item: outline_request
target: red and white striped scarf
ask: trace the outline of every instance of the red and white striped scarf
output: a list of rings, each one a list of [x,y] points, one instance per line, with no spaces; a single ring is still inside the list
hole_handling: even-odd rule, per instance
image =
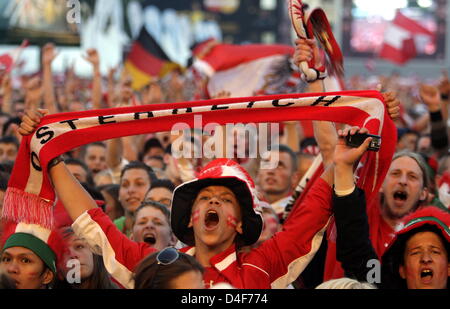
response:
[[[34,133],[23,138],[5,197],[3,211],[3,217],[8,220],[37,224],[49,228],[53,226],[52,209],[55,199],[55,194],[47,172],[47,164],[51,159],[76,147],[97,141],[126,136],[163,131],[170,131],[175,123],[184,123],[194,127],[194,115],[202,115],[203,124],[214,123],[221,125],[229,123],[246,123],[275,122],[299,120],[321,120],[366,127],[370,133],[383,136],[380,152],[366,152],[364,166],[360,173],[359,184],[365,191],[368,199],[377,192],[387,171],[394,153],[396,140],[396,127],[387,114],[382,95],[375,91],[345,91],[340,92],[276,95],[269,96],[223,99],[164,104],[157,104],[78,112],[54,114],[44,117]]]

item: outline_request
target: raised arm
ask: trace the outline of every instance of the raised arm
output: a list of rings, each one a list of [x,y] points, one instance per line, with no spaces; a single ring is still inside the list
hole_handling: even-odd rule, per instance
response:
[[[335,164],[334,177],[333,208],[337,232],[336,248],[336,256],[338,261],[340,261],[347,277],[355,278],[360,281],[367,281],[367,273],[372,269],[367,266],[367,261],[378,258],[372,246],[369,236],[369,229],[364,191],[355,186],[354,175],[354,171],[359,160],[366,150],[370,142],[370,137],[358,148],[351,148],[345,145],[344,138],[348,134],[352,135],[359,131],[361,133],[367,133],[367,129],[360,129],[356,126],[342,131],[338,130],[339,138],[333,159]]]
[[[5,73],[3,76],[1,84],[1,90],[2,98],[1,111],[8,114],[12,115],[12,95],[13,91],[12,87],[11,78],[9,73]]]
[[[332,160],[334,150],[337,140],[336,130],[333,123],[325,121],[313,121],[314,135],[317,142],[325,165],[328,165]],[[317,67],[321,67],[321,62],[316,60],[320,58],[318,49],[315,40],[305,39],[298,39],[294,42],[296,43],[294,57],[293,56],[294,62],[298,67],[302,61],[310,61],[313,57],[316,61]],[[314,93],[324,92],[325,90],[322,80],[317,80],[308,84],[308,91]]]
[[[41,80],[40,77],[36,76],[26,81],[25,86],[25,110],[35,110],[39,108],[41,104],[43,92],[43,88],[41,84]]]
[[[58,197],[64,205],[71,219],[75,221],[84,212],[97,207],[96,203],[90,195],[81,185],[67,168],[61,159],[55,158],[50,162],[48,167],[49,171],[49,175],[54,187],[56,193]],[[19,133],[23,135],[28,135],[32,133],[39,124],[42,117],[48,114],[48,110],[42,109],[35,110],[27,110],[22,120],[22,122],[19,128]]]
[[[102,79],[100,71],[100,58],[97,49],[87,49],[87,55],[83,58],[91,64],[93,68],[92,91],[91,95],[92,99],[92,109],[101,109],[102,93]]]
[[[435,87],[428,85],[421,85],[420,90],[420,96],[422,100],[428,107],[430,124],[431,128],[431,139],[432,145],[438,154],[439,157],[446,154],[449,146],[446,121],[443,111],[443,104],[439,90]]]
[[[117,105],[117,97],[118,97],[116,93],[116,83],[115,76],[117,69],[118,68],[114,67],[109,69],[108,73],[107,82],[107,90],[108,98],[107,103],[108,109]]]
[[[51,66],[53,61],[57,55],[55,51],[55,47],[52,43],[47,43],[42,49],[42,59],[43,81],[43,99],[45,108],[49,110],[51,114],[58,112],[54,86],[53,79],[52,70]]]
[[[121,284],[126,288],[133,288],[134,284],[132,271],[137,264],[147,255],[157,250],[144,243],[137,243],[129,239],[121,232],[117,228],[107,215],[98,207],[88,192],[86,192],[82,186],[60,160],[52,160],[49,164],[49,175],[54,187],[55,191],[71,218],[74,222],[72,226],[76,234],[84,238],[96,254],[103,255],[104,264],[108,272]],[[21,134],[26,135],[31,134],[39,124],[41,119],[49,111],[43,110],[36,110],[34,111],[27,111],[24,117],[19,130]]]

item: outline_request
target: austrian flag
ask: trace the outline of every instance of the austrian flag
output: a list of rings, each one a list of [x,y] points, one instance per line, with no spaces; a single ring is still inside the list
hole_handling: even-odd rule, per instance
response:
[[[196,58],[193,64],[194,68],[208,77],[207,91],[210,97],[214,97],[223,91],[229,92],[232,97],[244,97],[248,96],[281,93],[285,87],[294,87],[300,82],[299,73],[291,67],[289,60],[294,53],[294,48],[288,45],[274,44],[253,44],[243,45],[221,44],[208,41],[198,46],[194,51]]]
[[[416,42],[420,36],[424,36],[431,40],[435,37],[432,32],[421,25],[416,21],[407,17],[398,11],[394,19],[391,24],[389,24],[384,33],[384,41],[379,54],[379,58],[383,58],[398,64],[402,65],[417,55]]]

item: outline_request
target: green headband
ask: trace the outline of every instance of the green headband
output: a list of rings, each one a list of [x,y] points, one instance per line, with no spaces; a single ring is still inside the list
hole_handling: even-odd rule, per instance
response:
[[[404,229],[405,229],[417,223],[422,222],[428,222],[432,221],[438,224],[449,237],[450,235],[450,230],[442,221],[437,218],[429,216],[424,216],[426,217],[420,217],[412,220],[407,223],[404,227]]]
[[[33,235],[28,233],[23,233],[19,232],[11,235],[6,242],[2,250],[3,251],[6,249],[13,247],[23,247],[33,251],[36,255],[40,257],[53,273],[56,273],[56,258],[55,254],[49,246],[45,242]]]

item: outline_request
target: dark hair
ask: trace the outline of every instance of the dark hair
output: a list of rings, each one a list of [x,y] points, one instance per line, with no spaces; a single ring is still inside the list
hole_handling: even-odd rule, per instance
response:
[[[110,195],[113,199],[115,204],[114,207],[117,212],[119,217],[124,216],[125,212],[125,211],[123,207],[118,198],[119,191],[120,187],[120,185],[116,184],[108,184],[97,187],[97,190],[101,192],[104,191]]]
[[[420,133],[416,131],[409,128],[397,128],[398,138],[397,140],[400,141],[401,138],[407,134],[411,134],[415,135],[419,138],[420,137]]]
[[[12,124],[15,124],[20,125],[21,121],[20,117],[13,117],[15,118],[10,118],[3,126],[3,135],[8,136],[6,133],[9,128]]]
[[[18,150],[20,145],[20,144],[18,140],[15,136],[8,135],[6,136],[0,137],[0,144],[14,144]]]
[[[318,146],[316,139],[313,137],[309,137],[305,138],[301,141],[299,147],[300,145],[300,152],[304,152],[302,151],[309,146]]]
[[[278,152],[281,153],[286,153],[290,156],[292,165],[291,171],[292,170],[294,173],[297,169],[297,157],[294,151],[288,146],[284,144],[279,144],[274,146],[273,147],[272,145],[271,150],[275,150],[278,149]]]
[[[94,200],[104,201],[104,198],[100,191],[98,190],[94,187],[88,184],[89,183],[82,182],[81,184],[83,187],[89,194]],[[102,205],[101,208],[104,212],[104,205]]]
[[[94,187],[95,185],[95,183],[92,176],[92,173],[86,164],[82,161],[78,159],[70,157],[68,157],[64,159],[64,163],[67,165],[75,165],[79,166],[85,171],[87,175],[86,177],[86,181],[90,186]]]
[[[70,289],[68,288],[77,289],[81,288],[84,289],[116,289],[119,287],[111,281],[111,278],[104,265],[102,256],[93,253],[93,272],[91,276],[79,284],[70,284],[65,280],[57,280],[55,288],[60,289]],[[62,231],[63,237],[66,238],[75,234],[72,228],[68,227]]]
[[[78,165],[82,167],[87,173],[89,173],[89,169],[87,165],[82,161],[78,159],[70,157],[68,157],[64,159],[64,163],[67,165]]]
[[[103,148],[107,148],[106,147],[105,143],[101,142],[93,142],[91,143],[86,145],[86,149],[87,148],[91,146],[99,146]]]
[[[203,274],[204,270],[203,266],[193,257],[187,254],[180,252],[177,260],[168,265],[162,265],[157,263],[156,258],[158,251],[146,257],[137,267],[135,271],[135,289],[168,289],[173,288],[171,282],[179,276],[190,271],[197,271]]]
[[[137,216],[138,212],[144,208],[148,207],[152,207],[161,211],[165,216],[170,227],[170,217],[171,215],[169,210],[167,206],[161,203],[154,201],[150,201],[152,200],[148,201],[143,201],[134,213],[133,220],[133,226],[134,226]]]
[[[144,156],[150,149],[155,148],[159,148],[163,150],[164,150],[164,148],[161,143],[157,138],[149,138],[145,143],[142,151],[139,155],[139,159],[141,162]]]
[[[172,192],[175,190],[175,185],[171,180],[167,179],[156,179],[153,183],[152,181],[151,189],[150,187],[149,191],[155,188],[161,188],[159,187],[165,188]]]
[[[106,149],[107,147],[105,143],[101,141],[96,141],[98,142],[94,142],[87,144],[83,145],[81,149],[81,152],[79,157],[83,159],[83,161],[87,153],[88,148],[92,146],[98,146]]]
[[[5,172],[9,174],[11,174],[14,166],[14,161],[8,160],[0,163],[0,171]]]
[[[147,172],[151,185],[157,178],[152,168],[148,166],[142,162],[138,161],[132,161],[127,164],[127,165],[123,167],[121,172],[120,179],[122,179],[124,174],[127,170],[134,169],[141,169]]]
[[[164,150],[165,155],[166,154],[170,154],[171,156],[172,152],[172,144],[168,144]]]
[[[0,191],[5,191],[7,190],[8,182],[9,182],[10,174],[2,171],[0,171]]]

